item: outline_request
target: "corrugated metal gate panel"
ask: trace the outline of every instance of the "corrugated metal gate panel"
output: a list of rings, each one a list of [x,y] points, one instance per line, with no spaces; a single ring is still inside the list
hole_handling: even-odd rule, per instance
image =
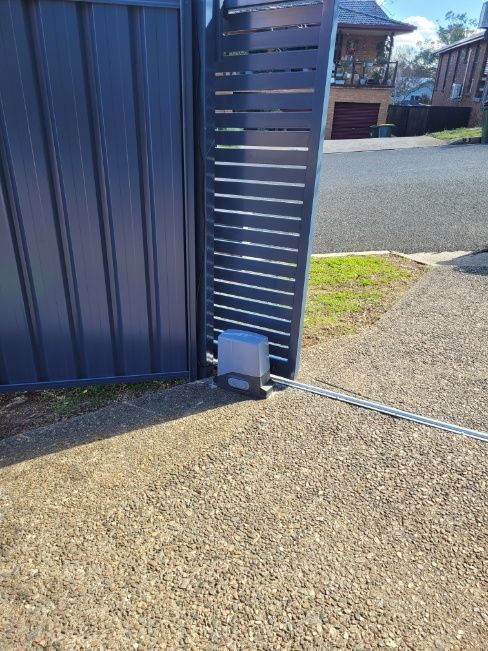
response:
[[[167,2],[115,3],[83,3],[67,0],[12,0],[0,3],[0,353],[0,389],[97,380],[189,375],[190,365],[187,278],[187,234],[185,227],[180,48],[180,11]]]
[[[269,337],[273,372],[290,377],[297,372],[313,222],[314,206],[321,157],[326,101],[326,80],[330,78],[331,51],[335,38],[334,1],[265,3],[255,0],[227,0],[219,17],[220,55],[216,63],[215,90],[215,260],[214,327],[215,338],[226,328],[237,328],[264,333]]]
[[[377,124],[378,119],[380,104],[374,103],[336,102],[334,106],[334,114],[331,139],[344,139],[365,138],[369,138],[369,126]]]

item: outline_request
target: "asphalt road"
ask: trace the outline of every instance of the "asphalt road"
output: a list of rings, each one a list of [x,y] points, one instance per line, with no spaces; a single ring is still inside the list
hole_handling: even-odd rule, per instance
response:
[[[481,145],[470,145],[419,149],[362,152],[324,155],[314,248],[314,253],[326,253],[369,250],[394,250],[404,252],[478,250],[488,248],[488,147]]]

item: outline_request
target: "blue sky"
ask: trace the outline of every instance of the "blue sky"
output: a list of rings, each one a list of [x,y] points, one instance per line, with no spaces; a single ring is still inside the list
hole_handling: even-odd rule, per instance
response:
[[[450,10],[460,13],[466,12],[471,17],[477,20],[484,0],[378,0],[388,14],[394,18],[415,24],[418,28],[415,34],[401,36],[397,36],[395,41],[398,46],[402,43],[409,44],[414,44],[419,40],[432,38],[435,34],[435,19],[441,19],[442,20],[446,12]]]

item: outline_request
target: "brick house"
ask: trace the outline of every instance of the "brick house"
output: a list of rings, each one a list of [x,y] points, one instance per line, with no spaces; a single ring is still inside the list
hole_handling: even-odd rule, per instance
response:
[[[326,138],[337,139],[369,137],[369,125],[386,121],[391,92],[395,82],[397,64],[391,58],[395,34],[413,32],[416,28],[411,25],[391,19],[387,15],[374,0],[340,0],[338,26],[326,132]]]
[[[477,126],[481,124],[482,114],[482,100],[488,80],[488,43],[487,36],[488,32],[482,31],[447,46],[437,51],[439,58],[435,82],[432,104],[436,106],[452,106],[471,107],[471,112],[469,126]]]

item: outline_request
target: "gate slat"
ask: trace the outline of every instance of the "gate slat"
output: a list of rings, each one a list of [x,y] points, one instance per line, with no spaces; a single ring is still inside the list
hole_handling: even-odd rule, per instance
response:
[[[215,292],[214,297],[215,304],[220,306],[223,308],[234,308],[238,310],[244,310],[247,312],[255,313],[260,315],[280,318],[290,320],[292,315],[291,308],[281,307],[275,304],[254,301],[245,299],[241,297],[235,297]]]
[[[217,293],[224,293],[239,297],[264,301],[275,304],[289,307],[293,307],[293,294],[289,294],[281,292],[272,291],[262,288],[250,287],[245,285],[220,281],[219,279],[214,282],[214,291]]]
[[[215,118],[215,123],[218,128],[255,128],[262,129],[277,128],[292,129],[309,128],[311,117],[311,111],[273,111],[267,112],[263,111],[261,112],[254,112],[216,113]]]
[[[230,198],[217,196],[215,199],[215,209],[235,210],[255,213],[261,213],[267,215],[273,215],[291,217],[300,217],[302,210],[302,204],[290,203],[275,201],[257,200],[242,198]]]
[[[315,72],[311,71],[302,71],[298,72],[282,72],[270,73],[219,75],[215,77],[214,86],[216,91],[245,91],[295,89],[302,89],[313,88],[315,80]]]
[[[242,149],[219,147],[215,151],[215,158],[216,162],[228,162],[254,164],[288,165],[303,166],[307,163],[308,152],[305,150],[298,150],[284,149],[280,150],[268,149]]]
[[[318,45],[320,28],[316,27],[302,28],[295,27],[287,29],[281,29],[274,31],[252,32],[237,35],[223,36],[222,41],[222,52],[229,52],[250,51],[254,50],[278,48],[288,48],[309,47]]]
[[[307,147],[309,139],[309,131],[276,131],[254,130],[242,130],[240,131],[215,131],[215,140],[217,145],[238,146],[238,145],[247,146],[276,147]]]
[[[322,7],[321,3],[306,6],[277,9],[273,11],[259,11],[232,13],[227,15],[223,22],[224,30],[229,31],[233,30],[262,29],[268,27],[279,27],[308,24],[319,24],[321,19]],[[247,1],[247,5],[252,4]]]
[[[215,99],[216,110],[233,110],[237,111],[260,110],[311,110],[313,103],[313,92],[274,92],[259,92],[231,93],[217,95]]]
[[[256,72],[261,71],[284,70],[314,69],[317,65],[317,50],[305,50],[307,51],[285,52],[244,54],[233,56],[225,56],[219,60],[216,66],[216,72],[235,72],[252,71]]]
[[[294,291],[294,279],[286,279],[263,275],[247,271],[243,271],[232,269],[221,268],[217,267],[215,270],[215,280],[232,282],[238,284],[247,285],[260,288],[266,290],[272,290],[285,293]]]
[[[297,251],[274,247],[254,245],[253,243],[225,241],[216,239],[214,247],[216,253],[231,254],[241,256],[248,256],[254,258],[259,258],[268,261],[276,262],[297,263]]]
[[[231,165],[217,164],[215,173],[217,178],[227,178],[237,180],[259,180],[269,182],[278,182],[294,184],[304,184],[306,173],[306,168],[273,166],[265,167],[246,165]]]
[[[226,255],[215,252],[215,264],[220,267],[241,271],[249,271],[294,280],[295,276],[296,266],[294,265],[253,259],[236,256]]]
[[[263,197],[288,200],[296,200],[301,201],[303,198],[303,187],[282,185],[273,185],[265,183],[254,183],[221,181],[216,181],[215,186],[215,190],[216,194],[226,194],[253,197]]]
[[[294,233],[298,234],[300,231],[300,220],[296,219],[289,219],[278,217],[271,217],[260,215],[254,215],[226,212],[221,212],[217,211],[215,214],[215,226],[247,227],[257,229],[263,229],[273,231],[280,231],[286,233]]]
[[[296,249],[299,243],[299,236],[267,231],[252,230],[248,228],[233,228],[225,226],[215,225],[215,232],[216,238],[232,241],[243,242],[254,244],[262,244],[287,248]]]

